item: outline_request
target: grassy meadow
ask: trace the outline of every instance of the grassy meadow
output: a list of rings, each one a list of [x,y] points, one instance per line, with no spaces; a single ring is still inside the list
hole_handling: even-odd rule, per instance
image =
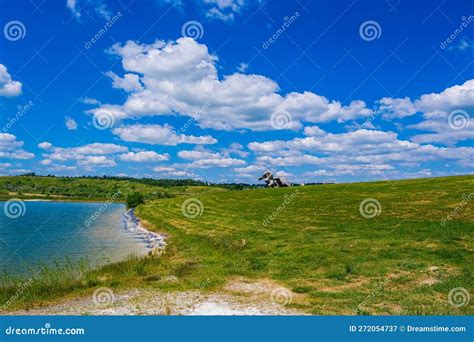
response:
[[[154,288],[166,291],[197,289],[204,291],[217,291],[232,278],[270,279],[293,291],[294,298],[289,305],[311,314],[321,315],[342,314],[458,314],[465,315],[474,313],[472,302],[459,308],[448,303],[448,294],[452,288],[462,287],[474,294],[473,256],[474,208],[473,204],[474,176],[452,177],[364,183],[338,184],[270,189],[231,190],[187,187],[174,192],[173,198],[153,199],[149,197],[147,203],[138,207],[136,211],[150,230],[167,233],[169,245],[163,255],[135,258],[93,270],[69,268],[50,270],[31,284],[4,309],[25,308],[52,302],[60,298],[89,294],[100,285],[112,288]],[[0,307],[17,292],[24,281],[4,278],[0,295]],[[371,198],[367,207],[360,208],[361,202]]]

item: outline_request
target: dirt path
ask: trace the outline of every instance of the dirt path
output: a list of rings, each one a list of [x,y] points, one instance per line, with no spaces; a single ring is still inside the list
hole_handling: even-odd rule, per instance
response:
[[[235,279],[230,282],[219,293],[204,293],[200,291],[187,291],[166,293],[152,289],[135,289],[113,293],[110,289],[102,288],[96,290],[94,296],[66,300],[53,305],[22,311],[11,312],[8,314],[21,315],[301,315],[305,313],[287,306],[301,300],[301,296],[268,280],[254,281]]]

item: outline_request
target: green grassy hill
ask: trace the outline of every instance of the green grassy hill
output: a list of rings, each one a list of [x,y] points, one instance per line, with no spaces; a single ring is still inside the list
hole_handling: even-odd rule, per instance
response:
[[[9,309],[32,306],[66,296],[89,295],[100,285],[114,289],[133,288],[151,288],[166,291],[189,290],[218,291],[233,278],[270,279],[292,290],[292,306],[313,314],[473,314],[473,303],[457,307],[449,304],[448,295],[453,288],[463,288],[473,296],[474,175],[456,177],[361,183],[234,191],[204,187],[191,187],[174,190],[176,197],[149,201],[137,208],[137,213],[151,230],[166,232],[169,237],[166,253],[158,257],[134,258],[94,270],[76,270],[69,268],[54,272],[49,271],[32,285]],[[22,283],[9,280],[0,284],[0,304],[15,295]]]
[[[150,202],[139,208],[138,214],[159,229],[168,232],[172,235],[168,269],[173,264],[179,272],[181,281],[191,286],[205,281],[218,286],[233,276],[243,276],[253,278],[272,278],[290,287],[294,292],[304,294],[299,306],[315,314],[349,314],[355,312],[377,314],[441,314],[472,313],[472,304],[458,308],[449,305],[447,298],[451,288],[462,287],[473,293],[474,176],[456,177],[271,189],[260,189],[236,192],[205,193],[194,197],[202,202],[202,214],[195,218],[184,217],[182,207],[186,198],[180,197]],[[376,199],[380,205],[373,218],[365,218],[360,211],[360,203],[368,198]],[[368,206],[364,216],[373,215]]]

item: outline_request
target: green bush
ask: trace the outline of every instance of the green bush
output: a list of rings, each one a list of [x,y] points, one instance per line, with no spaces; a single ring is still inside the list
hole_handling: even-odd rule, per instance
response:
[[[128,194],[126,198],[126,203],[128,208],[134,208],[138,206],[139,205],[144,203],[144,195],[139,192],[133,192],[129,194]]]

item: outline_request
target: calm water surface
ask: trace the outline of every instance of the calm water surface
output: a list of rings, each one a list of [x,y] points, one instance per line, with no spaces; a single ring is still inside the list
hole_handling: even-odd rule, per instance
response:
[[[91,266],[96,266],[124,259],[131,254],[143,254],[147,253],[146,243],[139,237],[125,229],[124,216],[125,206],[121,204],[51,202],[24,202],[24,207],[19,210],[25,215],[15,218],[9,217],[5,202],[0,202],[0,272],[6,271],[11,274],[23,274],[37,271],[44,264],[53,265],[54,261],[64,263],[68,258],[73,262],[78,262],[82,259],[87,259]]]

